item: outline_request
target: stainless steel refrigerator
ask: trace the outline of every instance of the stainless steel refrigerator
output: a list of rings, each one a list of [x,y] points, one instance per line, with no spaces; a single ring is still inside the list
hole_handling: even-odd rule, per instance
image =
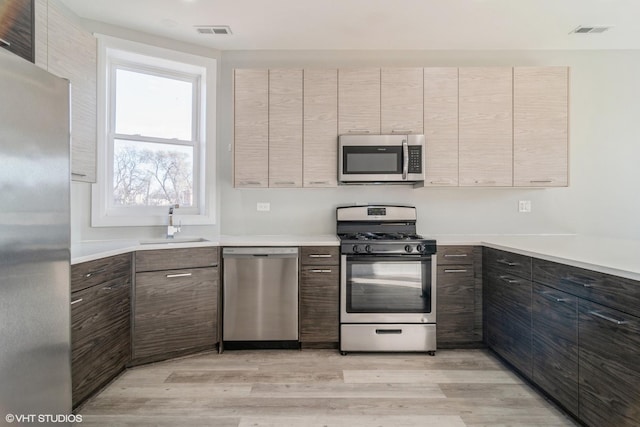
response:
[[[69,225],[70,183],[69,81],[54,76],[17,56],[0,49],[0,425],[10,425],[11,415],[50,414],[71,414],[70,331],[70,229]]]

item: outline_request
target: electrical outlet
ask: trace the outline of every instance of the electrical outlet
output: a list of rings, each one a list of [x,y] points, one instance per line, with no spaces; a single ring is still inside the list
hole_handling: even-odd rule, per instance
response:
[[[269,212],[270,210],[270,203],[268,202],[257,202],[257,206],[256,207],[257,211],[265,212]]]
[[[529,200],[520,200],[518,206],[518,211],[521,213],[530,213],[531,211],[531,201]]]

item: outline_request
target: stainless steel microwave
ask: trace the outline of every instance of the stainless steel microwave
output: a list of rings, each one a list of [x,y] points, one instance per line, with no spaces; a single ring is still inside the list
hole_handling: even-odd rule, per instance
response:
[[[361,135],[350,134],[340,135],[338,140],[339,152],[338,179],[340,183],[347,184],[370,183],[414,183],[425,180],[425,135]]]

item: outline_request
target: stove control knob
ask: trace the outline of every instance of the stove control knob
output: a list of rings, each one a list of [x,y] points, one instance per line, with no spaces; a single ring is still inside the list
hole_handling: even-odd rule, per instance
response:
[[[410,245],[406,245],[404,249],[405,249],[405,251],[409,253],[412,252],[412,247]]]
[[[358,253],[359,251],[359,247],[357,245],[353,245],[352,251],[354,252],[352,253]]]
[[[365,251],[368,253],[371,253],[371,249],[372,250],[370,245],[366,245],[365,247]]]
[[[421,253],[423,252],[423,248],[422,245],[418,244],[416,248],[417,252]]]

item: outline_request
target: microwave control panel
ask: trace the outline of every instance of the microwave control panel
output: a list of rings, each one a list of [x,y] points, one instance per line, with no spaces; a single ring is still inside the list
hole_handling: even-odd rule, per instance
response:
[[[412,173],[421,174],[422,172],[422,146],[408,146],[409,163],[408,168],[408,173]]]

